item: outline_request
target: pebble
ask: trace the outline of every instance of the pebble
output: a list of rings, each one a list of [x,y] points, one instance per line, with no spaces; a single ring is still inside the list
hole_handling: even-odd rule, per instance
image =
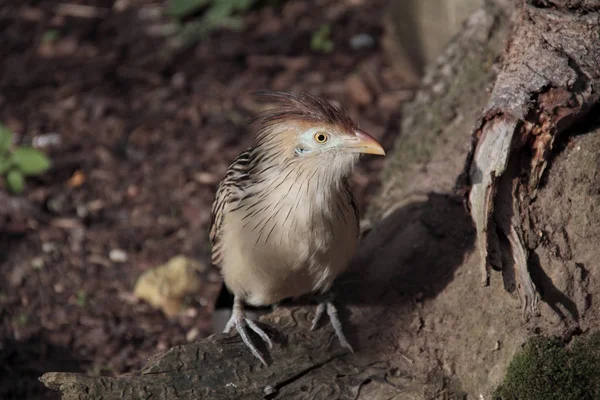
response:
[[[42,257],[36,257],[32,259],[30,263],[32,267],[33,268],[37,270],[42,269],[44,266],[44,261]]]
[[[192,328],[186,335],[186,339],[188,342],[192,342],[196,340],[198,337],[200,333],[199,329],[197,328]]]
[[[42,251],[45,253],[51,253],[57,250],[58,249],[56,243],[52,242],[45,242],[43,243],[42,244]]]
[[[56,133],[49,133],[43,135],[35,136],[32,140],[32,146],[35,148],[42,148],[55,147],[60,146],[62,141],[60,134]]]
[[[350,40],[350,46],[355,50],[359,50],[365,48],[369,48],[373,47],[375,43],[375,39],[370,35],[365,33],[361,33],[361,34],[354,35]]]
[[[265,395],[269,395],[274,394],[276,390],[273,387],[269,385],[264,388],[263,392]]]
[[[128,258],[127,254],[124,250],[118,249],[112,249],[109,254],[109,258],[112,262],[117,263],[123,263],[127,262]]]

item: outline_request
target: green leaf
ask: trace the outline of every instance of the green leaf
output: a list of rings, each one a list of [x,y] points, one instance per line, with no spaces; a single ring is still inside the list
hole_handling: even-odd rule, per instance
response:
[[[330,53],[334,47],[334,43],[330,39],[331,27],[328,23],[320,27],[317,31],[312,34],[310,46],[313,51],[317,51],[325,53]]]
[[[15,194],[19,194],[23,191],[24,187],[24,176],[22,172],[16,169],[11,169],[6,176],[6,183],[8,188],[11,192]]]
[[[9,150],[12,143],[13,138],[13,134],[6,126],[1,123],[0,124],[0,153],[7,152],[5,151]]]
[[[25,175],[37,175],[42,173],[49,169],[51,165],[49,158],[43,153],[35,149],[27,147],[20,147],[16,149],[11,157],[16,167]]]
[[[8,171],[13,165],[12,158],[4,157],[1,154],[0,156],[0,175],[2,175]]]
[[[46,43],[53,42],[60,38],[60,32],[56,29],[47,29],[49,30],[45,31],[41,38],[41,42]]]
[[[199,10],[203,7],[208,5],[211,0],[172,0],[169,2],[168,13],[177,18],[182,18]]]
[[[86,291],[82,290],[80,290],[77,292],[76,299],[76,304],[81,307],[85,307],[87,304],[87,296],[88,298]]]

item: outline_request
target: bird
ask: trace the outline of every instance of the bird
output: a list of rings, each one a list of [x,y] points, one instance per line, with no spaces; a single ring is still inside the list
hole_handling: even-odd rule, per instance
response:
[[[245,305],[258,306],[275,305],[283,300],[313,294],[320,299],[310,330],[315,329],[320,319],[327,313],[340,344],[353,353],[353,348],[345,337],[333,298],[332,286],[336,277],[346,270],[358,245],[359,233],[359,213],[348,179],[361,154],[386,155],[383,146],[357,126],[345,110],[329,101],[307,93],[271,92],[257,92],[257,96],[274,106],[260,113],[250,122],[258,126],[253,145],[238,156],[229,167],[225,176],[218,186],[212,208],[210,235],[212,264],[219,268],[226,288],[233,296],[232,314],[225,327],[224,333],[229,333],[234,327],[252,354],[268,367],[265,358],[250,338],[248,328],[253,331],[272,349],[273,345],[270,336],[250,318],[246,316]]]

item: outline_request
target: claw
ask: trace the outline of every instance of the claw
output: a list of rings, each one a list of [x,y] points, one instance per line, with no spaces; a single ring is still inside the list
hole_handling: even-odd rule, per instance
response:
[[[343,347],[347,349],[352,353],[355,353],[351,345],[350,345],[343,332],[342,324],[339,318],[337,310],[331,299],[331,295],[326,295],[326,300],[318,304],[316,312],[314,317],[312,321],[311,331],[316,328],[319,321],[322,317],[326,310],[329,318],[338,339]]]
[[[325,311],[325,303],[319,303],[317,307],[315,315],[312,321],[312,324],[310,329],[311,331],[315,330],[317,326]]]
[[[326,306],[327,308],[327,313],[330,319],[330,321],[339,340],[341,345],[352,353],[355,353],[352,347],[347,340],[343,332],[341,321],[339,319],[337,310],[333,303],[327,302]]]
[[[260,360],[263,365],[267,367],[268,365],[263,355],[255,346],[247,332],[247,325],[253,331],[260,336],[263,341],[267,344],[270,349],[272,349],[273,345],[271,340],[267,334],[256,323],[250,319],[246,318],[241,299],[236,296],[234,299],[234,304],[232,314],[230,319],[226,325],[223,333],[229,333],[232,328],[235,327],[244,343],[250,350],[254,356]]]

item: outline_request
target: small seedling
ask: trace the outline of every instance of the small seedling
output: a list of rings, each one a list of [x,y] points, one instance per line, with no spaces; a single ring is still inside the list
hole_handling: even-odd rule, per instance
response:
[[[87,304],[87,296],[88,298],[86,291],[82,290],[80,290],[77,292],[76,299],[76,304],[80,307],[85,307]]]
[[[25,313],[21,313],[17,316],[16,316],[14,320],[15,322],[18,326],[23,327],[27,325],[28,319],[28,315]]]
[[[58,30],[54,29],[47,29],[49,30],[45,31],[40,40],[44,43],[48,43],[53,42],[59,39],[60,37],[60,33]]]
[[[31,147],[19,146],[14,146],[12,142],[14,135],[7,127],[0,123],[0,176],[3,176],[5,184],[9,191],[15,194],[19,194],[24,190],[25,177],[39,175],[49,169],[51,165],[49,158],[43,153]]]
[[[178,40],[186,44],[192,43],[204,37],[209,33],[215,30],[223,28],[234,30],[241,30],[244,26],[243,16],[242,14],[254,6],[257,0],[170,0],[169,7],[169,13],[182,23],[181,29],[178,35]],[[200,16],[188,22],[183,23],[183,20],[201,12]]]
[[[311,40],[311,50],[324,53],[329,53],[333,51],[334,45],[333,41],[330,38],[331,30],[331,26],[328,24],[323,24],[317,31],[313,33]]]

